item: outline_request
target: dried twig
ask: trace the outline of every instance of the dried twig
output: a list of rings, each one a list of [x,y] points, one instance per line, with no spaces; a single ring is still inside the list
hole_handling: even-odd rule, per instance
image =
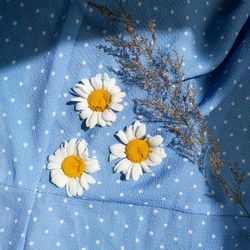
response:
[[[222,159],[221,155],[220,146],[214,135],[212,131],[208,129],[208,140],[209,148],[207,152],[209,158],[209,162],[212,174],[214,177],[217,183],[222,187],[223,191],[227,194],[230,199],[239,204],[247,215],[250,216],[250,213],[246,207],[243,203],[242,199],[242,195],[241,186],[246,176],[246,174],[241,171],[237,164],[232,164],[229,166],[229,170],[233,179],[233,181],[231,185],[224,175],[222,171],[222,170],[225,165]]]
[[[114,11],[105,6],[96,4],[88,0],[88,5],[98,11],[109,20],[121,24],[124,30],[124,34],[119,36],[110,36],[106,38],[106,44],[98,46],[107,54],[112,55],[120,66],[119,70],[115,71],[125,84],[134,84],[141,87],[147,91],[150,96],[146,99],[136,99],[136,113],[148,121],[158,122],[163,128],[175,135],[169,145],[180,155],[188,159],[192,162],[198,164],[199,170],[203,175],[207,183],[207,176],[204,167],[204,159],[207,154],[212,174],[217,182],[221,185],[226,194],[234,201],[240,205],[249,217],[250,214],[242,202],[241,187],[245,175],[240,172],[239,168],[235,165],[231,165],[229,169],[234,179],[232,186],[227,181],[221,170],[225,165],[221,157],[219,145],[212,132],[208,127],[206,119],[201,113],[197,103],[195,89],[191,83],[187,84],[184,80],[183,67],[183,59],[176,50],[167,53],[155,48],[156,38],[156,34],[155,30],[156,26],[155,20],[151,19],[148,25],[150,36],[137,32],[135,23],[132,17],[127,11],[125,7],[121,1],[118,2],[118,8]]]

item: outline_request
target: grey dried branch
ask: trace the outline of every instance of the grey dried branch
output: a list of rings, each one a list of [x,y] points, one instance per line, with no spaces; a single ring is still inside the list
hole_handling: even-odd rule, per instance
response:
[[[220,172],[222,167],[224,163],[222,159],[221,158],[220,150],[220,146],[218,142],[215,138],[211,130],[209,130],[208,133],[208,137],[210,146],[209,153],[209,160],[211,169],[213,173],[215,173]]]
[[[233,164],[229,166],[229,170],[233,178],[233,182],[231,185],[225,176],[224,175],[222,169],[225,165],[222,159],[221,154],[220,146],[213,133],[209,128],[208,130],[208,134],[209,148],[207,153],[208,155],[212,174],[217,182],[218,183],[219,183],[223,190],[232,200],[240,205],[248,216],[250,216],[250,213],[246,207],[243,203],[242,199],[242,195],[241,186],[246,176],[246,174],[241,171],[237,164]]]
[[[113,21],[119,21],[119,16],[118,16],[108,8],[105,6],[97,4],[91,1],[86,1],[86,2],[89,7],[94,9],[101,13],[101,15],[102,15],[108,19],[108,20]]]
[[[106,44],[98,46],[106,53],[112,55],[120,66],[119,70],[115,71],[125,84],[134,84],[141,87],[148,92],[150,97],[145,99],[136,99],[136,111],[137,115],[141,116],[149,122],[158,122],[165,129],[173,134],[174,138],[169,144],[179,155],[188,159],[192,162],[198,164],[199,170],[203,175],[208,185],[207,174],[203,166],[205,156],[208,156],[211,171],[214,178],[228,196],[240,205],[248,216],[250,215],[242,201],[241,186],[245,176],[235,164],[229,167],[234,180],[232,185],[228,182],[222,172],[222,170],[225,166],[221,156],[220,147],[212,132],[208,127],[206,118],[202,116],[196,100],[196,93],[192,83],[186,83],[184,79],[183,66],[183,59],[175,49],[170,53],[155,48],[156,38],[156,23],[153,18],[148,22],[149,36],[137,32],[135,23],[132,17],[127,11],[122,2],[120,0],[117,10],[113,11],[104,6],[88,1],[89,6],[100,12],[104,17],[113,22],[119,22],[123,27],[125,35],[117,36],[110,36],[106,38]]]

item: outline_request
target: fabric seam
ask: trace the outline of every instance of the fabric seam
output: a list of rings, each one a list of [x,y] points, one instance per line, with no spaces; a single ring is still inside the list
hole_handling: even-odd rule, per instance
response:
[[[214,217],[228,217],[233,218],[231,217],[245,218],[249,218],[249,217],[242,215],[236,215],[238,214],[233,215],[227,214],[209,214],[209,215],[202,213],[196,213],[184,211],[176,208],[167,207],[155,206],[143,204],[139,204],[131,202],[118,202],[111,200],[103,200],[91,198],[85,198],[81,199],[73,197],[71,197],[70,200],[73,199],[71,200],[82,202],[86,202],[91,201],[101,203],[110,203],[124,205],[131,205],[139,207],[146,207],[158,209],[162,209],[164,210],[176,212],[184,214],[199,216]],[[39,193],[41,194],[54,196],[62,198],[68,198],[65,196],[53,193],[47,192],[46,192],[24,188],[20,188],[18,187],[5,185],[0,183],[0,186],[7,186],[14,189],[22,190],[26,190],[27,192],[31,192],[35,194]],[[37,203],[37,198],[35,198],[34,205]]]

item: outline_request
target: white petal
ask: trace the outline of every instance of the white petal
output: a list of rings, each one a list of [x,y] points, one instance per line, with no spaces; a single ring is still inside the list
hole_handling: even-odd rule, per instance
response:
[[[51,178],[53,178],[57,175],[64,175],[64,173],[62,169],[60,168],[58,169],[53,169],[50,173]]]
[[[103,127],[104,127],[108,124],[107,123],[102,117],[102,112],[98,112],[98,119],[97,117],[98,121],[98,124]]]
[[[86,88],[91,92],[94,90],[93,86],[91,85],[89,79],[83,79],[81,80],[85,87]]]
[[[57,187],[62,188],[68,183],[68,177],[63,174],[58,174],[54,175],[51,179],[51,182],[55,184]]]
[[[116,99],[121,99],[122,100],[126,95],[126,93],[124,92],[119,92],[113,95],[112,96],[112,101],[114,97]]]
[[[90,175],[86,173],[82,173],[81,179],[82,178],[89,184],[95,184],[96,182],[94,178]]]
[[[133,126],[131,125],[129,126],[128,126],[125,133],[128,140],[129,141],[135,139],[135,135],[133,130]]]
[[[136,131],[138,127],[139,127],[144,123],[141,123],[141,122],[137,120],[138,121],[135,121],[133,125],[132,124],[134,132]]]
[[[83,100],[87,100],[85,98],[81,97],[75,97],[70,100],[73,102],[82,102]]]
[[[84,120],[92,116],[93,112],[89,107],[85,108],[80,112],[80,117],[83,121]]]
[[[82,102],[83,99],[84,101],[84,98],[80,97],[74,97],[70,99],[70,101],[75,102]]]
[[[115,103],[112,102],[110,106],[113,110],[118,111],[122,111],[123,110],[123,106],[121,104]]]
[[[116,84],[116,79],[114,78],[109,78],[109,77],[105,72],[104,74],[103,81],[103,85],[104,89],[108,91],[109,93],[110,91]]]
[[[85,140],[83,139],[82,139],[78,142],[77,147],[77,151],[79,156],[80,156],[84,155],[84,151],[85,152],[87,148],[87,144]]]
[[[64,161],[62,160],[68,156],[68,155],[66,147],[65,149],[65,144],[63,145],[62,143],[60,147],[61,153],[63,157],[61,162]]]
[[[90,119],[92,115],[91,113],[91,116],[88,117],[85,122],[87,128],[88,127],[90,126]]]
[[[59,169],[61,168],[61,164],[57,163],[50,162],[47,164],[47,168],[48,170]]]
[[[131,165],[131,163],[128,159],[124,158],[126,159],[123,159],[116,164],[114,168],[114,172],[123,172],[126,176],[126,174],[128,170]]]
[[[119,103],[123,101],[123,98],[117,97],[112,96],[111,100],[111,104],[110,105]]]
[[[76,102],[75,109],[75,110],[80,111],[86,109],[84,108],[88,108],[88,105],[86,103],[82,102],[78,102],[77,104]]]
[[[78,196],[82,196],[83,192],[83,188],[79,185],[78,190],[77,192]]]
[[[150,152],[148,156],[149,160],[150,160],[155,163],[161,163],[162,159],[158,154],[151,152],[151,154]]]
[[[69,188],[70,185],[69,181],[66,185],[66,191],[68,196],[71,197],[72,197],[72,195]]]
[[[73,178],[70,178],[69,181],[69,192],[73,195],[71,196],[75,196],[77,193],[77,180]]]
[[[149,158],[144,161],[148,166],[154,166],[158,165],[158,163],[152,162]]]
[[[79,89],[81,88],[75,87],[73,89],[75,93],[76,93],[80,96],[84,98],[87,98],[88,97],[88,93],[87,95],[84,91],[83,93],[83,90]]]
[[[92,90],[86,86],[82,83],[78,84],[75,85],[75,86],[80,89],[86,94],[89,95],[90,94]]]
[[[90,80],[92,85],[95,89],[102,89],[102,79],[101,74],[97,74],[96,76],[91,78]]]
[[[85,160],[89,157],[88,152],[88,148],[86,148],[84,152],[83,151],[82,155],[80,155],[81,158]]]
[[[146,134],[146,125],[142,123],[139,123],[136,127],[136,124],[134,124],[134,131],[136,138],[140,139],[141,138],[145,136]]]
[[[76,153],[76,144],[77,140],[78,139],[74,138],[72,139],[68,142],[67,146],[66,150],[67,148],[67,152],[69,156],[71,155],[75,155]]]
[[[88,158],[85,163],[86,164],[85,169],[86,167],[85,172],[89,173],[93,173],[98,171],[99,169],[100,171],[100,167],[97,159],[93,158]]]
[[[90,189],[89,188],[88,182],[86,181],[83,175],[80,177],[80,185],[86,190]]]
[[[89,120],[89,128],[92,128],[96,126],[97,122],[97,120],[98,114],[97,113],[99,112],[93,112],[92,115]]]
[[[126,156],[125,151],[125,145],[123,144],[115,144],[111,146],[110,149],[111,153],[115,156],[119,157],[120,158],[124,158]]]
[[[130,166],[127,171],[126,176],[126,180],[129,180],[130,179],[133,166],[133,163],[131,163]]]
[[[114,112],[112,110],[108,109],[106,109],[102,114],[103,119],[108,122],[110,121],[114,121],[116,120],[116,116]]]
[[[96,77],[96,84],[99,89],[103,89],[103,79],[101,74],[97,74]]]
[[[119,158],[119,157],[112,154],[110,154],[109,157],[109,161],[115,160],[115,159]]]
[[[160,147],[153,147],[149,150],[152,152],[158,154],[158,156],[162,158],[162,159],[166,157],[167,156],[165,152],[164,148]]]
[[[84,173],[85,177],[86,178],[88,183],[93,184],[97,183],[96,182],[95,180],[91,175]]]
[[[64,156],[61,150],[61,148],[60,148],[56,150],[54,154],[57,158],[63,158]]]
[[[67,141],[66,140],[62,146],[61,144],[61,149],[64,149],[65,150],[67,155],[68,155],[67,149],[68,145],[69,142]]]
[[[110,79],[107,73],[104,73],[103,79],[104,85],[104,87],[109,84],[109,81]]]
[[[141,175],[143,174],[141,166],[139,163],[135,163],[132,168],[132,176],[133,180],[138,181],[138,180],[140,176]]]
[[[62,160],[61,158],[56,156],[52,154],[52,155],[49,156],[49,162],[55,163],[56,164],[60,164]]]
[[[109,89],[110,94],[113,95],[117,94],[117,93],[121,92],[121,89],[117,86],[116,85],[114,86],[113,87]]]
[[[63,158],[61,159],[63,159],[68,156],[67,150],[66,149],[62,143],[60,146],[61,154]]]
[[[121,130],[119,130],[116,134],[123,143],[126,144],[128,143],[128,140],[125,133]]]
[[[158,135],[151,137],[148,138],[148,143],[149,141],[150,146],[155,147],[159,146],[163,141],[163,140],[162,136]]]
[[[79,182],[78,180],[77,185],[77,193],[80,197],[83,193],[83,189],[80,183]]]
[[[148,173],[153,172],[151,170],[145,161],[144,161],[140,163],[141,166],[144,171]]]

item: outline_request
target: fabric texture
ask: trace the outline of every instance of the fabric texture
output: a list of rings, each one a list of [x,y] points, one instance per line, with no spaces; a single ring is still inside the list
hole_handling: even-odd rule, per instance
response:
[[[84,2],[79,0],[49,1],[14,1],[1,0],[0,5],[0,81],[1,85],[0,96],[0,249],[34,249],[38,250],[51,249],[79,250],[90,249],[212,249],[250,249],[250,219],[244,215],[239,206],[229,200],[218,186],[219,198],[215,200],[207,195],[208,189],[197,167],[181,158],[169,148],[165,147],[167,155],[162,164],[152,168],[153,173],[144,174],[137,182],[127,181],[118,173],[113,172],[114,163],[108,161],[109,147],[117,142],[114,133],[137,120],[133,107],[133,99],[146,94],[139,88],[122,84],[117,76],[107,71],[110,66],[117,67],[113,58],[103,53],[96,46],[103,43],[105,35],[109,33],[121,33],[120,27],[107,21],[97,13],[89,10]],[[184,71],[186,79],[195,83],[202,113],[208,115],[210,125],[220,140],[226,161],[238,162],[241,168],[250,175],[249,133],[250,105],[249,17],[250,1],[236,1],[219,0],[209,1],[180,0],[174,1],[137,1],[127,0],[125,5],[139,23],[139,29],[144,33],[149,17],[156,17],[158,46],[166,50],[174,48],[179,50],[185,61]],[[70,101],[73,93],[71,88],[82,78],[88,78],[104,71],[116,78],[119,86],[127,94],[123,102],[125,107],[123,111],[117,113],[117,120],[109,127],[98,127],[87,129]],[[75,137],[86,139],[89,151],[98,158],[101,170],[93,174],[98,183],[92,186],[79,197],[67,197],[65,189],[58,188],[50,182],[49,172],[46,168],[48,156],[54,152],[63,142]],[[250,182],[248,179],[243,187],[245,204],[250,208]],[[151,135],[158,134],[157,125],[147,123],[147,130]],[[98,2],[114,7],[116,1],[106,0]],[[169,135],[163,133],[165,146],[169,141]]]

